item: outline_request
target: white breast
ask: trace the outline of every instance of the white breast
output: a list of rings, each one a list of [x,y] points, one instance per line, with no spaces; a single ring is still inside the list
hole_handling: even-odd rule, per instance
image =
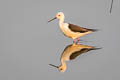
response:
[[[71,33],[72,34],[68,27],[69,24],[67,23],[62,24],[64,25],[60,25],[61,32],[62,31],[67,37],[71,37]]]

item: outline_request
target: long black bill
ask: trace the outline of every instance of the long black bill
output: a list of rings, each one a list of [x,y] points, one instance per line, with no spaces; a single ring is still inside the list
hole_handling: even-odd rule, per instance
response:
[[[48,21],[49,22],[54,21],[52,20],[58,19],[56,17]]]
[[[59,67],[52,64],[48,64],[54,67],[59,68]]]

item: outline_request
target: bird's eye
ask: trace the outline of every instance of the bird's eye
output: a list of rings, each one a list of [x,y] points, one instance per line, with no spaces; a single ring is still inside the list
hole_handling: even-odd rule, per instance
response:
[[[59,70],[64,70],[62,68]]]

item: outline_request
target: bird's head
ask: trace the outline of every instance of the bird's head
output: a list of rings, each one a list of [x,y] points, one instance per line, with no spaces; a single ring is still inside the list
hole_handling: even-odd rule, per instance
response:
[[[49,22],[50,22],[56,19],[60,20],[64,20],[64,13],[62,12],[58,12],[56,15],[56,17],[48,21]]]
[[[64,19],[64,13],[63,12],[59,12],[56,14],[56,18],[60,20],[60,19]]]

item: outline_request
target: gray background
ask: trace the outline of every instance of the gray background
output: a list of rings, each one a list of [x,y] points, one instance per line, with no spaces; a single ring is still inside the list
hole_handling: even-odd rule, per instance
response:
[[[120,0],[114,0],[112,14],[109,13],[110,3],[111,5],[111,0],[42,0],[0,0],[0,80],[56,80],[74,80],[72,79],[81,80],[120,80],[120,49],[119,44],[120,38],[119,33],[120,35]],[[47,64],[51,63],[56,65],[60,65],[60,56],[62,52],[67,45],[72,44],[72,39],[67,38],[63,35],[59,29],[58,25],[58,21],[56,20],[48,24],[47,21],[55,16],[58,11],[64,12],[66,17],[65,22],[69,22],[88,28],[96,28],[101,30],[93,34],[87,35],[80,39],[85,40],[80,43],[93,46],[102,47],[104,48],[96,51],[92,51],[78,57],[76,60],[68,62],[67,65],[68,67],[66,73],[60,73],[57,69],[52,67]]]

